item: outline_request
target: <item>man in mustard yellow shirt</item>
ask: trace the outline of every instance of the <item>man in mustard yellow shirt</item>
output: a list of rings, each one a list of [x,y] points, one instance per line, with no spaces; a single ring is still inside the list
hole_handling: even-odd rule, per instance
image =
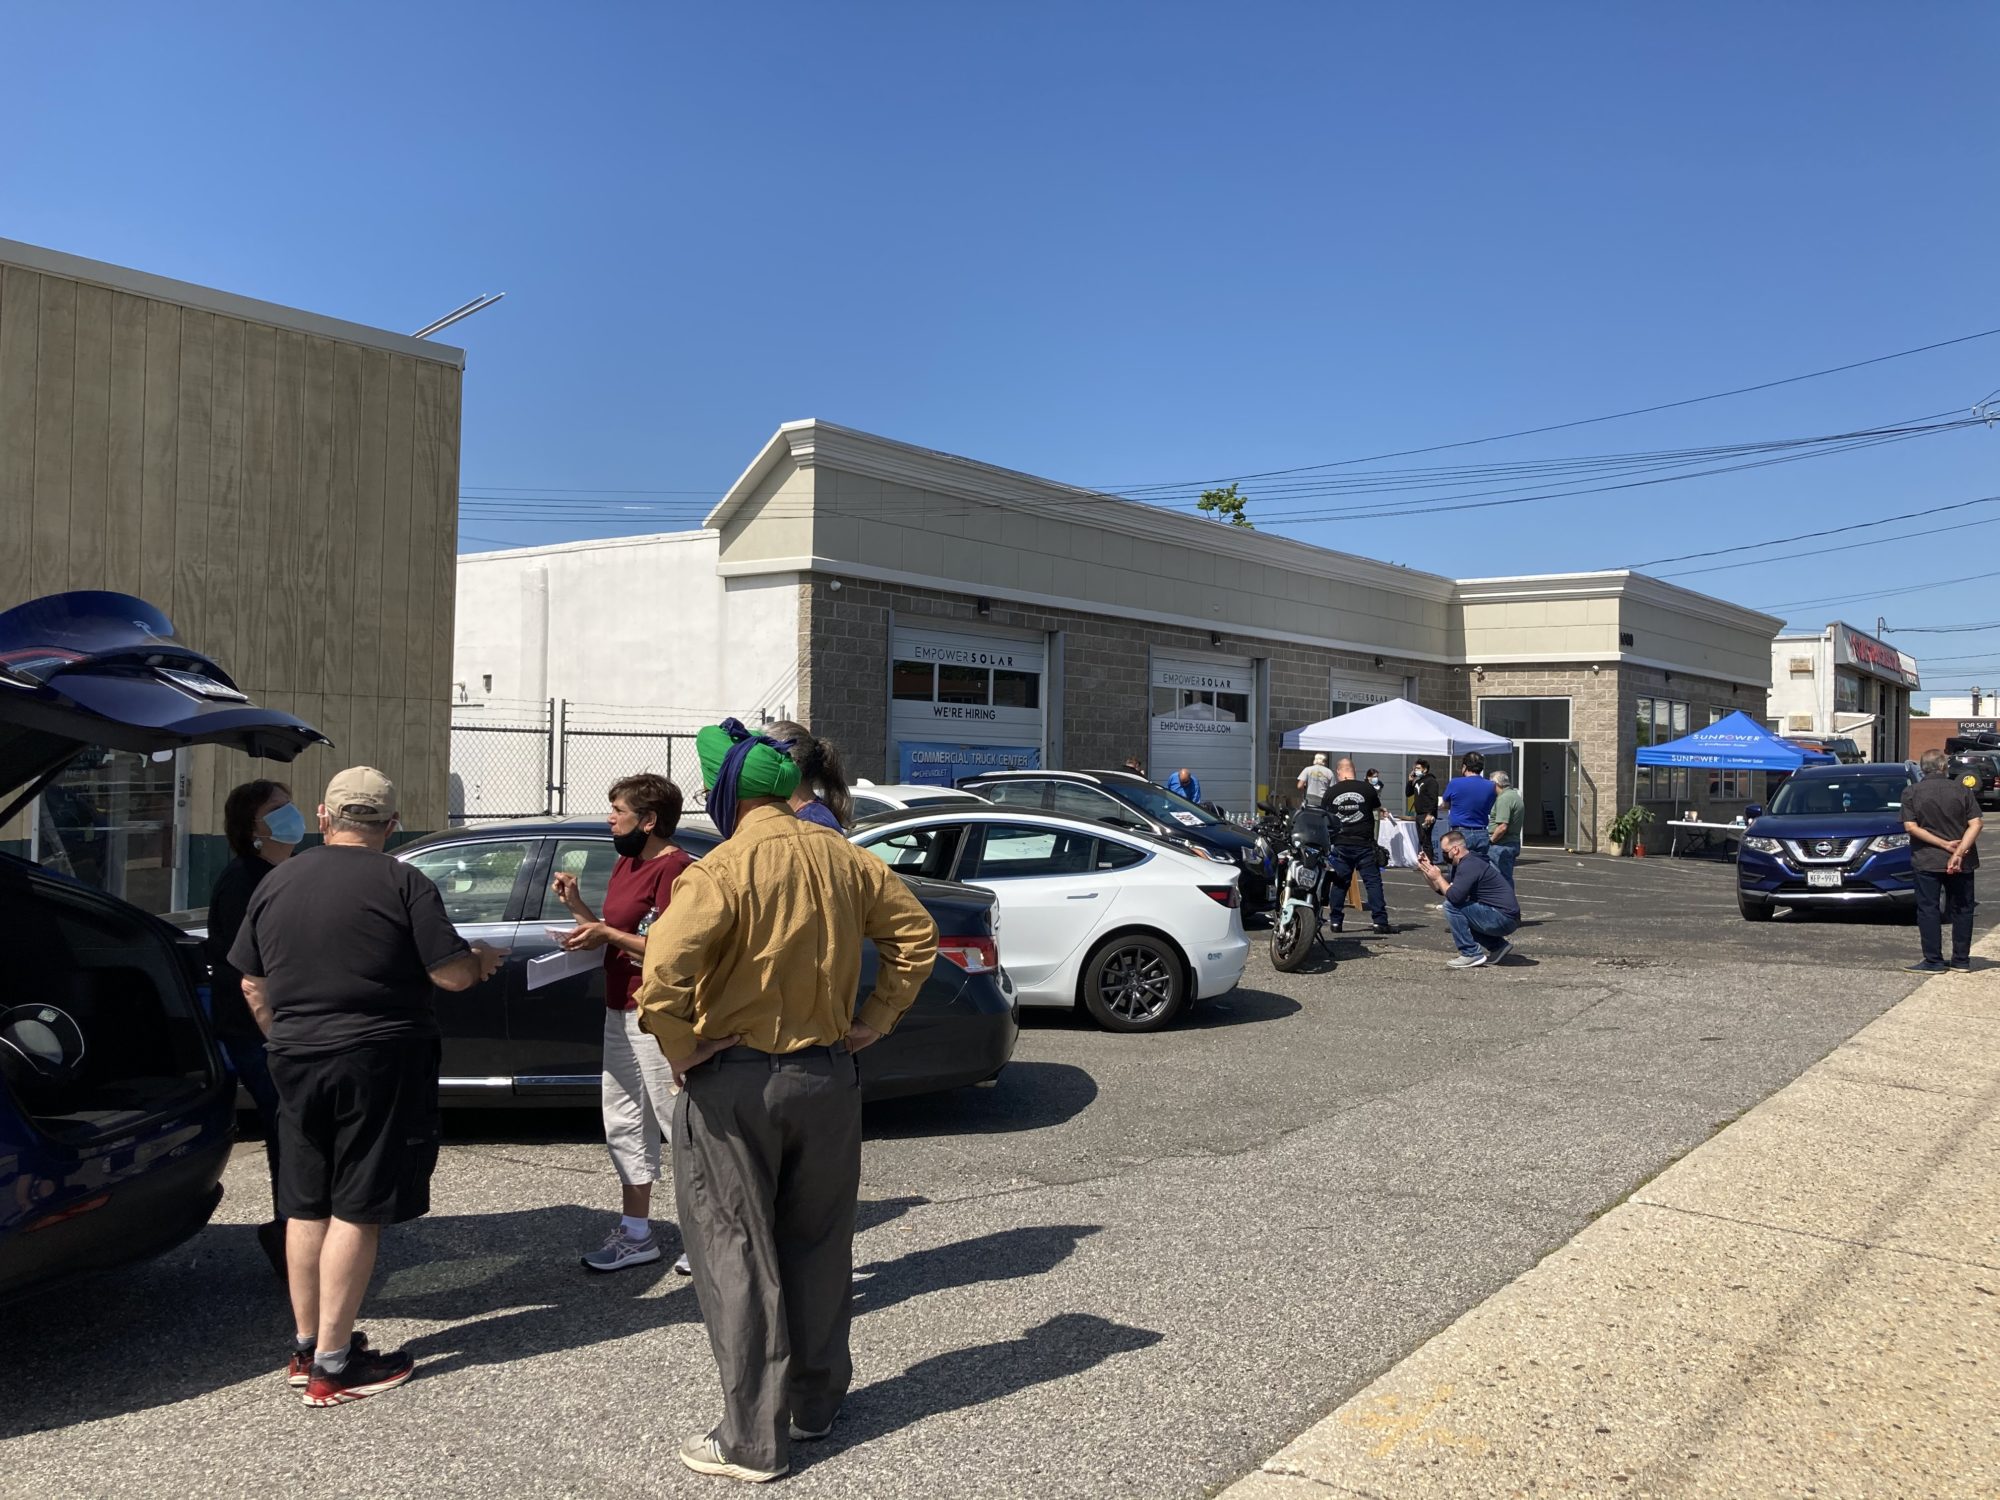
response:
[[[678,878],[672,904],[649,932],[638,1001],[641,1027],[657,1039],[682,1088],[674,1107],[672,1153],[678,1210],[696,1291],[724,1388],[724,1416],[712,1431],[687,1438],[679,1456],[695,1472],[749,1481],[774,1479],[788,1471],[790,1442],[825,1437],[849,1388],[852,1243],[860,1176],[861,1088],[856,1053],[893,1029],[931,969],[938,945],[935,924],[898,875],[833,831],[798,818],[788,804],[799,770],[782,748],[731,720],[696,737],[712,816],[725,841]],[[864,938],[876,942],[879,961],[876,987],[855,1013]]]

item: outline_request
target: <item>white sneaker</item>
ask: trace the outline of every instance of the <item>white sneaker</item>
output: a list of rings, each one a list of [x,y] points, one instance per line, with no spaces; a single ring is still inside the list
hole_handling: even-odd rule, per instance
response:
[[[1449,960],[1446,966],[1449,969],[1467,969],[1486,965],[1490,961],[1487,953],[1483,950],[1475,955],[1458,955]]]
[[[692,1276],[691,1264],[688,1255],[684,1252],[675,1261],[672,1268],[675,1273],[682,1276]]]
[[[731,1460],[723,1451],[719,1442],[712,1434],[690,1436],[682,1445],[679,1456],[684,1465],[696,1473],[756,1483],[767,1482],[781,1477],[788,1472],[788,1465],[766,1471],[751,1468]]]
[[[1508,940],[1503,939],[1499,948],[1490,954],[1490,962],[1498,965],[1515,952],[1514,945]]]
[[[656,1237],[650,1232],[642,1239],[635,1240],[627,1236],[622,1227],[615,1229],[599,1249],[579,1257],[583,1266],[598,1272],[611,1272],[659,1261],[663,1257]]]

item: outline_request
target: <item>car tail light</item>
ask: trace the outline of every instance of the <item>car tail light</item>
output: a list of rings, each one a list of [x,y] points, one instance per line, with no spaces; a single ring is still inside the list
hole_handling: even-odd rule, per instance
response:
[[[975,974],[993,972],[999,968],[998,943],[990,936],[953,936],[939,938],[938,955],[949,960],[964,972]]]
[[[1241,904],[1240,890],[1235,883],[1219,886],[1199,886],[1202,893],[1220,905],[1230,908],[1238,908]]]

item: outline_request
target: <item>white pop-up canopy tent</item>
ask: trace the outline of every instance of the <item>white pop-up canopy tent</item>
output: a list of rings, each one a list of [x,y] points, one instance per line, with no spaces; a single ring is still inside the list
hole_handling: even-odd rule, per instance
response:
[[[1350,753],[1364,755],[1407,755],[1449,758],[1471,753],[1501,753],[1513,750],[1513,741],[1418,704],[1398,698],[1308,725],[1285,734],[1282,745],[1288,749]]]

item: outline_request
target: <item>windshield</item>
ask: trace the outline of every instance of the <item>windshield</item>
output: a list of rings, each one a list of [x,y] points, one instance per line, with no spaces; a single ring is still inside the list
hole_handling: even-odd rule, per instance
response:
[[[1224,822],[1196,804],[1156,786],[1118,781],[1107,781],[1102,784],[1104,790],[1144,812],[1157,822],[1187,826],[1215,826]]]
[[[1851,813],[1893,812],[1898,809],[1909,783],[1902,775],[1881,774],[1832,777],[1794,777],[1778,789],[1767,812],[1779,816],[1838,816]]]

